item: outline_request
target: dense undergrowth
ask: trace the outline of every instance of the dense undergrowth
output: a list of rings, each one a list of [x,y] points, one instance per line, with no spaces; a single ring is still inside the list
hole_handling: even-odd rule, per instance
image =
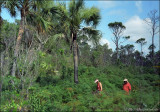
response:
[[[21,111],[19,110],[27,111],[85,111],[128,111],[136,109],[146,109],[159,110],[159,76],[155,74],[141,74],[137,68],[130,67],[126,67],[122,65],[117,67],[113,66],[109,66],[96,68],[91,66],[91,68],[83,65],[79,65],[79,84],[74,84],[73,79],[73,70],[69,67],[64,68],[58,74],[46,73],[45,72],[35,79],[35,82],[28,89],[28,96],[26,93],[26,89],[20,89],[20,82],[18,78],[14,78],[14,83],[15,81],[14,87],[10,85],[10,79],[13,77],[5,77],[3,81],[4,84],[1,98],[1,104],[0,111]],[[124,78],[127,78],[131,84],[132,88],[130,95],[125,95],[125,93],[122,89],[123,81]],[[94,81],[97,77],[103,85],[103,91],[99,94],[95,93],[96,87],[96,83],[95,85]]]
[[[103,37],[104,37],[103,32],[95,27],[101,22],[101,10],[94,6],[90,7],[84,6],[87,1],[79,0],[70,0],[70,2],[41,0],[14,0],[0,0],[0,11],[4,9],[8,10],[13,17],[20,13],[21,19],[19,20],[16,19],[14,23],[11,23],[4,19],[0,15],[0,96],[0,112],[5,111],[10,112],[19,111],[23,112],[27,111],[34,112],[67,111],[153,111],[157,111],[160,107],[159,91],[160,83],[159,73],[160,59],[160,50],[156,52],[156,43],[147,42],[148,44],[144,46],[145,42],[145,37],[137,40],[136,43],[141,45],[141,51],[138,51],[139,47],[137,47],[133,44],[129,44],[128,38],[133,38],[130,34],[126,35],[123,35],[123,31],[127,29],[121,22],[117,20],[113,23],[105,23],[106,28],[105,28],[107,33],[109,28],[114,35],[108,35],[106,39],[111,39],[115,45],[116,49],[114,50]],[[127,96],[122,89],[124,77],[128,79],[132,87],[131,93]],[[96,93],[96,85],[94,82],[97,77],[102,84],[104,90],[100,93]],[[77,76],[77,70],[79,79],[75,81],[77,84],[74,83],[74,76]],[[141,34],[137,33],[137,37],[141,37]],[[149,48],[149,52],[143,51]],[[153,10],[156,14],[157,10]],[[74,66],[75,68],[75,75],[74,72]],[[152,37],[154,41],[154,35]]]

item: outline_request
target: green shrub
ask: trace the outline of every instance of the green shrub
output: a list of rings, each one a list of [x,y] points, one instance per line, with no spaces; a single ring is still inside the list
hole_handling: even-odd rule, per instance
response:
[[[20,79],[17,78],[12,76],[4,76],[6,77],[2,77],[3,81],[2,86],[3,84],[2,89],[3,91],[8,90],[19,90],[20,86],[21,86]]]
[[[152,108],[158,103],[159,99],[159,90],[157,85],[158,75],[144,74],[134,74],[129,71],[129,68],[125,67],[122,69],[113,66],[100,68],[83,66],[84,65],[79,65],[79,84],[74,84],[74,75],[73,68],[69,67],[65,67],[60,73],[61,75],[58,76],[54,74],[47,74],[46,70],[43,74],[39,75],[39,79],[38,83],[36,82],[28,89],[29,93],[28,98],[26,101],[28,103],[22,105],[18,103],[19,99],[18,98],[19,94],[18,91],[11,91],[6,89],[2,92],[3,98],[2,96],[3,107],[6,106],[5,110],[9,111],[13,109],[15,110],[17,104],[23,108],[28,108],[25,110],[32,111],[126,111],[130,108],[134,109],[139,108],[145,109],[146,108]],[[131,84],[132,88],[130,95],[125,95],[125,93],[122,89],[123,85],[123,78],[127,78]],[[94,81],[97,77],[101,83],[103,87],[103,91],[98,94],[94,91],[96,91],[96,85]],[[11,95],[15,94],[16,98],[12,99]],[[21,101],[24,102],[24,96]],[[62,78],[62,74],[65,76]],[[158,104],[157,106],[154,108],[158,108]],[[4,100],[7,98],[7,101]],[[14,100],[14,102],[11,101]],[[7,105],[13,105],[12,106]],[[5,109],[0,109],[3,110]]]

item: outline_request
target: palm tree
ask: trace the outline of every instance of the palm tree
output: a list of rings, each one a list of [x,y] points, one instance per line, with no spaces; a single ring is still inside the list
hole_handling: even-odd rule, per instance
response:
[[[34,26],[38,32],[39,33],[45,33],[47,31],[51,30],[54,24],[52,23],[51,18],[52,14],[54,16],[57,12],[56,13],[56,9],[53,1],[48,1],[44,3],[41,7],[41,8],[36,9],[36,11],[32,9],[32,11],[31,9],[29,14],[28,14],[26,19],[28,24]]]
[[[53,1],[49,1],[45,2],[39,9],[36,9],[36,11],[32,9],[28,15],[27,14],[26,20],[27,22],[26,29],[25,33],[27,33],[27,30],[28,32],[30,28],[33,33],[34,31],[35,36],[33,37],[36,37],[38,42],[40,43],[39,45],[39,49],[43,47],[43,46],[49,39],[51,32],[53,32],[53,28],[54,24],[52,20],[54,18],[56,18],[54,16],[57,12]]]
[[[29,14],[31,9],[34,9],[32,10],[37,11],[45,2],[45,0],[39,0],[41,1],[33,0],[11,0],[7,1],[4,1],[4,7],[7,8],[11,15],[12,16],[14,16],[15,18],[17,11],[16,9],[18,9],[19,12],[20,10],[20,15],[21,17],[19,29],[17,38],[16,43],[15,49],[14,52],[14,60],[12,70],[12,76],[15,76],[16,68],[16,59],[18,56],[18,54],[19,50],[22,37],[22,36],[24,32],[25,23],[27,15]]]
[[[95,39],[93,35],[90,35],[92,33],[87,33],[90,31],[94,32],[96,35],[98,31],[94,29],[98,25],[100,18],[99,9],[98,9],[94,7],[89,8],[85,8],[84,2],[83,0],[79,0],[77,1],[73,0],[69,3],[69,7],[67,9],[65,5],[58,4],[58,9],[60,12],[59,20],[61,20],[64,24],[69,30],[67,30],[69,33],[71,38],[68,40],[72,40],[70,41],[71,47],[71,51],[73,47],[73,51],[74,69],[74,82],[77,83],[78,83],[78,45],[77,40],[80,36],[80,32],[82,32],[86,35],[87,34],[90,34],[88,35],[87,36],[87,38],[91,38],[95,40],[96,38]],[[89,25],[93,27],[86,27],[82,26],[82,23],[86,23],[84,24]],[[95,36],[95,37],[99,37],[97,36]]]

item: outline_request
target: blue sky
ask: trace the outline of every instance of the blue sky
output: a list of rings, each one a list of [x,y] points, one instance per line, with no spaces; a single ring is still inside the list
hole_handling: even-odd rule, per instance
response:
[[[147,54],[148,52],[148,47],[151,43],[151,39],[150,28],[143,20],[147,18],[148,17],[147,15],[151,10],[155,9],[159,11],[159,1],[115,1],[93,0],[95,1],[89,0],[91,1],[87,0],[85,2],[86,7],[90,7],[94,6],[100,9],[101,19],[100,23],[97,27],[97,29],[98,29],[102,32],[103,36],[100,42],[102,44],[108,43],[110,48],[115,49],[115,46],[111,39],[113,36],[109,28],[108,29],[108,24],[111,22],[116,22],[114,21],[121,22],[126,26],[126,30],[124,31],[123,36],[127,36],[130,35],[131,37],[130,39],[123,43],[123,45],[130,44],[134,44],[135,48],[136,49],[140,51],[140,46],[135,43],[136,40],[140,38],[146,38],[147,43],[144,47],[144,53]],[[15,18],[10,17],[10,16],[7,10],[3,9],[1,14],[2,18],[7,20],[10,22],[14,22]],[[155,40],[156,51],[158,50],[159,46],[159,35],[158,33],[155,37],[154,42]],[[16,18],[16,19],[20,19],[19,13]]]

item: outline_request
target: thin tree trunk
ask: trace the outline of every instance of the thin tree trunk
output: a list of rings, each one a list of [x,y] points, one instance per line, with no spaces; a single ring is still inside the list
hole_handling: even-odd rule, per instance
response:
[[[154,34],[153,32],[152,41],[152,60],[154,57]]]
[[[14,53],[14,60],[12,68],[12,73],[11,73],[13,77],[15,77],[16,67],[16,61],[18,56],[19,48],[20,50],[20,45],[23,33],[24,33],[24,17],[21,17],[21,20],[19,30],[17,39]]]
[[[1,28],[3,21],[3,20],[1,16],[1,13],[2,3],[0,3],[0,30],[1,32]]]
[[[153,66],[155,62],[154,61],[154,31],[153,29],[152,41],[152,56],[151,54],[152,58],[151,61],[152,59],[152,64]]]
[[[140,62],[140,66],[142,66],[142,54],[143,56],[142,47],[142,43],[141,46],[141,51]]]
[[[141,57],[143,52],[142,51],[142,43],[141,46]]]
[[[2,93],[1,95],[2,91],[2,87],[3,81],[2,83],[3,79],[2,81],[3,73],[3,68],[4,56],[4,52],[1,52],[1,73],[0,78],[1,76],[0,83],[0,93],[2,98]]]
[[[2,79],[3,75],[2,77],[3,71],[3,65],[4,55],[2,51],[1,54],[1,67],[0,80],[0,95],[1,93],[0,97],[2,97],[2,93],[1,95],[2,91],[2,83],[3,85]],[[0,34],[1,34],[1,30],[2,22],[2,18],[0,14]],[[1,3],[0,5],[0,12],[1,14]]]
[[[118,47],[118,43],[117,41],[116,50],[116,59],[117,57],[116,62],[118,66],[119,63],[119,53],[118,49],[119,51]]]
[[[119,54],[118,49],[119,47],[118,42],[118,38],[117,36],[116,44],[116,48],[117,56],[116,54],[117,61],[119,58]]]
[[[116,57],[118,61],[118,48],[116,48]]]
[[[160,31],[159,33],[159,52],[160,50]]]
[[[3,22],[1,15],[0,17],[0,29],[1,31],[1,27]]]
[[[74,82],[77,83],[78,83],[78,52],[77,43],[75,39],[73,42],[74,46],[73,44],[73,49],[74,63]]]

